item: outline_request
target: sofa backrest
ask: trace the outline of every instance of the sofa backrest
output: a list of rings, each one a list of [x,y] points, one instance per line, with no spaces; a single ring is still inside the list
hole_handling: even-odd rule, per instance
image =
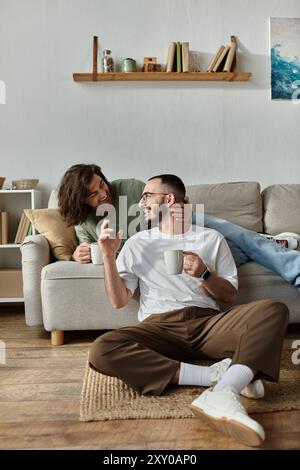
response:
[[[274,235],[284,232],[292,232],[300,234],[300,184],[275,184],[263,189],[262,196],[264,211],[264,232]]]
[[[260,184],[257,182],[234,182],[230,183],[192,185],[187,187],[187,194],[190,198],[191,202],[197,204],[204,204],[204,211],[210,214],[230,221],[251,230],[259,232],[263,232],[263,226],[262,201],[260,191]]]

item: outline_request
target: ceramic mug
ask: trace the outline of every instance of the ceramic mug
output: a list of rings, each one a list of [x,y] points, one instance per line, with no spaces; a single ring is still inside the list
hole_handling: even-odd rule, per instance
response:
[[[123,60],[122,65],[122,71],[123,73],[127,73],[136,72],[137,70],[137,65],[135,60],[131,58],[127,58]]]
[[[97,242],[93,243],[91,243],[90,247],[91,255],[91,259],[93,264],[103,264],[103,259],[102,252]]]
[[[183,251],[181,250],[166,250],[164,253],[164,259],[167,273],[173,275],[182,273],[183,267]]]

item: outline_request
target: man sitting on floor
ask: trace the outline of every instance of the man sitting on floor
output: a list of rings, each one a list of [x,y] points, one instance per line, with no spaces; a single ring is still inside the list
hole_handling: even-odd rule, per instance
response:
[[[90,366],[104,374],[118,377],[140,394],[152,393],[159,396],[170,383],[211,387],[192,402],[192,409],[194,413],[222,426],[230,435],[246,445],[260,445],[264,439],[264,431],[261,425],[249,417],[239,398],[239,393],[251,398],[258,398],[264,395],[263,385],[259,377],[278,382],[282,345],[288,321],[288,309],[283,303],[268,299],[232,307],[220,314],[217,301],[233,304],[237,291],[237,273],[234,261],[226,241],[222,235],[214,230],[191,225],[186,219],[178,229],[171,212],[173,204],[185,202],[185,185],[176,175],[160,175],[147,180],[140,204],[148,221],[157,223],[157,227],[137,233],[126,242],[116,261],[115,254],[119,247],[121,234],[114,236],[107,220],[102,224],[99,245],[103,253],[106,292],[114,308],[124,307],[131,299],[139,284],[140,294],[139,325],[123,328],[103,334],[93,343],[90,353]],[[167,275],[163,252],[171,249],[184,250],[183,273],[176,275]],[[192,362],[208,359],[224,359],[209,367],[192,364]]]

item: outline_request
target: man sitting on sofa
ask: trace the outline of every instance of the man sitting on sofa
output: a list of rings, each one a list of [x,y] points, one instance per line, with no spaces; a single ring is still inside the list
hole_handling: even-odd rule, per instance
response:
[[[186,219],[179,229],[170,211],[176,202],[181,203],[185,200],[185,188],[183,182],[175,175],[160,175],[147,180],[140,203],[147,220],[158,224],[154,228],[137,233],[126,242],[116,260],[115,255],[121,243],[120,232],[114,238],[108,220],[103,221],[99,243],[103,253],[106,292],[114,308],[123,308],[130,300],[139,284],[141,294],[138,325],[108,332],[98,338],[92,345],[89,361],[92,367],[103,374],[118,377],[140,394],[160,395],[171,382],[186,385],[211,386],[192,402],[192,409],[196,415],[205,417],[212,423],[223,423],[228,434],[247,445],[260,445],[264,439],[264,431],[261,425],[249,417],[239,398],[240,393],[256,399],[264,394],[261,380],[252,381],[255,375],[278,382],[282,345],[288,321],[288,309],[284,304],[269,299],[233,307],[219,314],[217,301],[232,303],[236,297],[237,287],[237,273],[235,264],[224,237],[214,230],[193,226]],[[163,252],[171,249],[184,250],[183,273],[176,275],[167,275]],[[233,361],[226,359],[208,367],[191,364],[204,358],[221,359],[231,356]]]
[[[73,260],[82,263],[87,263],[91,262],[90,251],[90,244],[97,241],[96,225],[104,218],[96,216],[96,209],[102,204],[109,202],[114,205],[118,216],[119,196],[126,196],[128,207],[138,203],[145,184],[137,179],[126,179],[109,182],[98,166],[93,164],[75,164],[65,172],[59,188],[58,199],[60,211],[65,221],[70,225],[74,225],[79,244],[73,254]],[[297,286],[300,290],[300,252],[288,251],[264,238],[259,234],[223,219],[205,213],[204,224],[207,228],[215,229],[224,235],[231,249],[236,265],[239,266],[250,260],[255,261],[280,275],[284,279],[291,284]],[[128,227],[132,217],[128,216],[126,222]],[[193,214],[193,223],[196,223],[196,214]]]

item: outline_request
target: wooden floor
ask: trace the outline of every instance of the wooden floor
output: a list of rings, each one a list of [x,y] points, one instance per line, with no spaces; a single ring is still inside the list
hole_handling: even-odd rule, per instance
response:
[[[0,449],[127,449],[131,450],[144,449],[148,450],[159,449],[247,449],[227,436],[212,430],[203,422],[197,419],[139,420],[126,420],[103,422],[82,423],[78,421],[79,411],[79,402],[85,363],[90,343],[98,334],[94,332],[86,332],[66,333],[66,344],[59,347],[52,347],[47,333],[40,327],[25,327],[23,308],[11,305],[6,307],[0,306],[0,340],[4,341],[7,355],[6,364],[0,367]],[[255,414],[257,420],[264,426],[267,437],[262,449],[300,449],[300,411]],[[289,349],[293,339],[300,339],[300,324],[289,328],[284,347]]]

